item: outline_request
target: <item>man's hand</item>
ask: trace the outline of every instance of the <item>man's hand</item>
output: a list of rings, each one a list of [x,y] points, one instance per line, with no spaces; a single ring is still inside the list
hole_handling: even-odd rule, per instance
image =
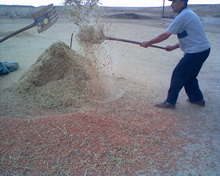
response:
[[[174,50],[174,47],[169,45],[165,47],[166,52],[167,51],[171,51]]]
[[[147,48],[151,45],[149,41],[145,41],[139,46],[146,48]]]
[[[165,50],[168,51],[172,51],[178,48],[179,48],[179,44],[178,44],[171,46],[169,45],[165,47]]]

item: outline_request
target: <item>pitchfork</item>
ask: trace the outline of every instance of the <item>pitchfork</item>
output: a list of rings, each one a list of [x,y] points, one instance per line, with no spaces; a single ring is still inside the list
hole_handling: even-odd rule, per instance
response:
[[[45,7],[33,14],[33,17],[35,21],[31,24],[25,27],[10,34],[1,39],[0,38],[0,43],[1,43],[6,40],[24,31],[34,27],[37,26],[37,30],[39,34],[40,33],[46,30],[52,26],[58,20],[58,16],[55,9],[53,8],[53,4],[51,4]]]

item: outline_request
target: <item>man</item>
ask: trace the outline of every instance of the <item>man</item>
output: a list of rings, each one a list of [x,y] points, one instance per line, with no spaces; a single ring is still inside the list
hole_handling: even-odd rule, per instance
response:
[[[166,31],[153,39],[149,41],[145,41],[140,45],[146,48],[153,44],[161,42],[169,38],[172,34],[176,34],[178,38],[179,43],[173,46],[169,46],[165,47],[166,51],[171,51],[180,48],[184,52],[184,56],[177,65],[174,70],[171,78],[171,82],[166,101],[155,105],[156,107],[163,108],[174,109],[177,101],[180,90],[184,87],[185,91],[189,98],[189,102],[201,106],[205,106],[205,102],[201,90],[200,90],[197,78],[199,72],[203,64],[208,57],[210,52],[210,44],[206,36],[201,22],[198,16],[194,12],[189,9],[187,4],[189,0],[168,0],[172,2],[171,6],[174,12],[179,14],[177,16]]]

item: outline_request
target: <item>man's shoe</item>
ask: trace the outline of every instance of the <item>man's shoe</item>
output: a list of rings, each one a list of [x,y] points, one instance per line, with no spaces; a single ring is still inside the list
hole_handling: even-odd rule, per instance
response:
[[[204,107],[205,107],[205,101],[204,100],[192,102],[193,101],[188,100],[190,103]]]
[[[175,104],[171,104],[166,101],[164,101],[164,102],[156,104],[155,106],[159,108],[173,109],[175,109]]]

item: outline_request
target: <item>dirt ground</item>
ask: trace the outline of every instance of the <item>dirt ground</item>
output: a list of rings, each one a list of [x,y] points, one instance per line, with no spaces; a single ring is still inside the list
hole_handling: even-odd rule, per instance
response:
[[[206,101],[206,107],[199,107],[188,102],[184,89],[180,92],[176,110],[164,110],[158,109],[153,105],[165,99],[169,85],[170,77],[173,69],[183,54],[180,50],[169,52],[153,48],[144,49],[137,45],[108,41],[104,42],[94,51],[108,87],[109,95],[106,99],[95,100],[77,109],[47,109],[28,105],[25,101],[21,101],[10,90],[44,51],[55,42],[61,41],[70,46],[71,33],[77,34],[78,28],[68,19],[60,18],[56,24],[45,32],[38,34],[35,28],[22,33],[2,43],[0,49],[0,61],[7,61],[18,62],[20,66],[18,70],[7,75],[0,77],[0,106],[1,150],[0,173],[11,175],[15,174],[26,175],[137,175],[220,175],[220,79],[219,75],[220,71],[219,49],[220,43],[220,18],[209,15],[204,14],[200,16],[204,24],[207,36],[211,43],[212,49],[211,54],[202,69],[198,78]],[[148,40],[164,31],[173,19],[162,19],[158,17],[144,20],[106,19],[104,21],[106,27],[105,34],[109,36],[139,41]],[[68,134],[77,134],[81,145],[75,146],[80,148],[78,151],[84,159],[72,168],[64,159],[58,163],[48,163],[64,155],[62,145],[64,140],[67,147],[71,138],[60,138],[61,145],[55,145],[56,137],[54,129],[55,124],[64,131],[64,121]],[[8,33],[32,23],[32,19],[18,19],[0,18],[0,34],[1,38]],[[47,161],[39,153],[46,156],[51,149],[38,142],[49,138],[53,140],[44,142],[51,145],[54,150]],[[162,46],[174,44],[178,41],[175,35],[158,45]],[[82,54],[86,55],[74,38],[72,49]],[[83,141],[87,139],[99,140],[103,138],[104,143],[90,143],[93,150],[88,149],[88,142]],[[75,119],[75,124],[83,124],[72,128],[67,125],[73,122],[68,119]],[[41,171],[34,161],[38,158],[41,164],[48,167],[41,166]],[[28,162],[22,156],[34,157]],[[106,141],[112,143],[111,147],[104,146]],[[80,135],[76,129],[85,130]],[[40,151],[35,154],[30,148]],[[80,120],[82,116],[86,119],[84,123]],[[91,158],[91,154],[94,158],[90,160],[83,157]],[[138,144],[136,148],[130,144]],[[115,152],[108,154],[110,149]],[[102,144],[103,148],[96,148]],[[153,148],[148,148],[148,143]],[[20,159],[15,153],[19,153]],[[99,139],[93,138],[98,135]],[[141,152],[135,153],[136,149]],[[31,140],[36,137],[36,141]],[[44,136],[46,133],[49,137]],[[59,157],[55,154],[59,153]],[[129,160],[126,156],[130,156]]]

